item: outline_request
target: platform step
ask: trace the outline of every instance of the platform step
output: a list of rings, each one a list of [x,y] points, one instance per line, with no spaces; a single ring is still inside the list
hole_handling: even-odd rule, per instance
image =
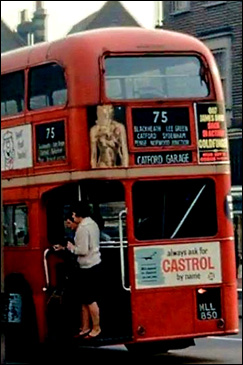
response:
[[[74,339],[75,343],[80,347],[92,346],[97,347],[111,345],[120,344],[124,344],[125,342],[129,342],[133,339],[129,336],[117,337],[99,337],[92,339],[81,339],[83,338],[78,339]]]

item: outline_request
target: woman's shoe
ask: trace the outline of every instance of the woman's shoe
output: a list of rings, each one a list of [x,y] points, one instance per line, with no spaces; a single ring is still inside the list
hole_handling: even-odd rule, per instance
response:
[[[91,331],[91,329],[89,329],[85,331],[81,330],[78,334],[73,337],[75,338],[82,338],[88,336]]]
[[[95,339],[100,336],[101,332],[101,331],[94,335],[93,336],[92,332],[91,330],[88,334],[81,338],[85,340],[90,340]]]

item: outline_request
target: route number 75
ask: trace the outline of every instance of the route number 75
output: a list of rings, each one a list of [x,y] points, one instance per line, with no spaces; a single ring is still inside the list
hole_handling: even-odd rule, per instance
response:
[[[167,111],[153,111],[154,117],[154,123],[157,123],[158,121],[158,120],[162,123],[166,123],[168,120]],[[161,117],[160,121],[159,118],[159,117]]]

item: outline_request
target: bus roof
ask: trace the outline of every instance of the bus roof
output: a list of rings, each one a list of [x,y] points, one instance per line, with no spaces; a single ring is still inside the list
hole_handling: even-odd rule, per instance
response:
[[[95,59],[106,52],[118,53],[155,52],[193,52],[209,55],[209,50],[203,43],[194,37],[187,34],[166,30],[156,30],[133,27],[121,27],[117,28],[107,28],[99,29],[73,34],[61,39],[50,42],[45,42],[11,51],[1,54],[1,72],[5,73],[35,65],[52,61],[60,62],[64,66],[69,64],[71,58],[75,62],[85,55],[92,55]]]

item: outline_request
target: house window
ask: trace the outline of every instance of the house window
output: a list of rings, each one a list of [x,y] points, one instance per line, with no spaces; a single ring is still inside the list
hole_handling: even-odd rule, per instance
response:
[[[204,1],[204,6],[207,6],[205,7],[210,6],[214,6],[222,4],[228,2],[226,1]]]
[[[231,173],[232,185],[235,186],[242,186],[242,139],[240,138],[229,138],[230,153],[231,167]]]
[[[171,4],[171,13],[175,13],[187,11],[190,9],[190,1],[172,1]]]
[[[28,229],[28,210],[26,204],[20,204],[16,205],[5,205],[3,208],[3,213],[4,223],[3,225],[4,243],[5,246],[23,246],[27,244],[29,240]]]
[[[208,47],[212,52],[215,58],[219,71],[223,88],[225,100],[227,116],[228,125],[230,125],[230,121],[232,116],[232,70],[231,47],[231,37],[228,35],[220,35],[216,37],[201,38]]]
[[[223,48],[222,49],[218,49],[212,50],[212,52],[216,61],[219,71],[222,84],[225,98],[226,98],[227,94],[226,74],[227,68],[227,50]]]

